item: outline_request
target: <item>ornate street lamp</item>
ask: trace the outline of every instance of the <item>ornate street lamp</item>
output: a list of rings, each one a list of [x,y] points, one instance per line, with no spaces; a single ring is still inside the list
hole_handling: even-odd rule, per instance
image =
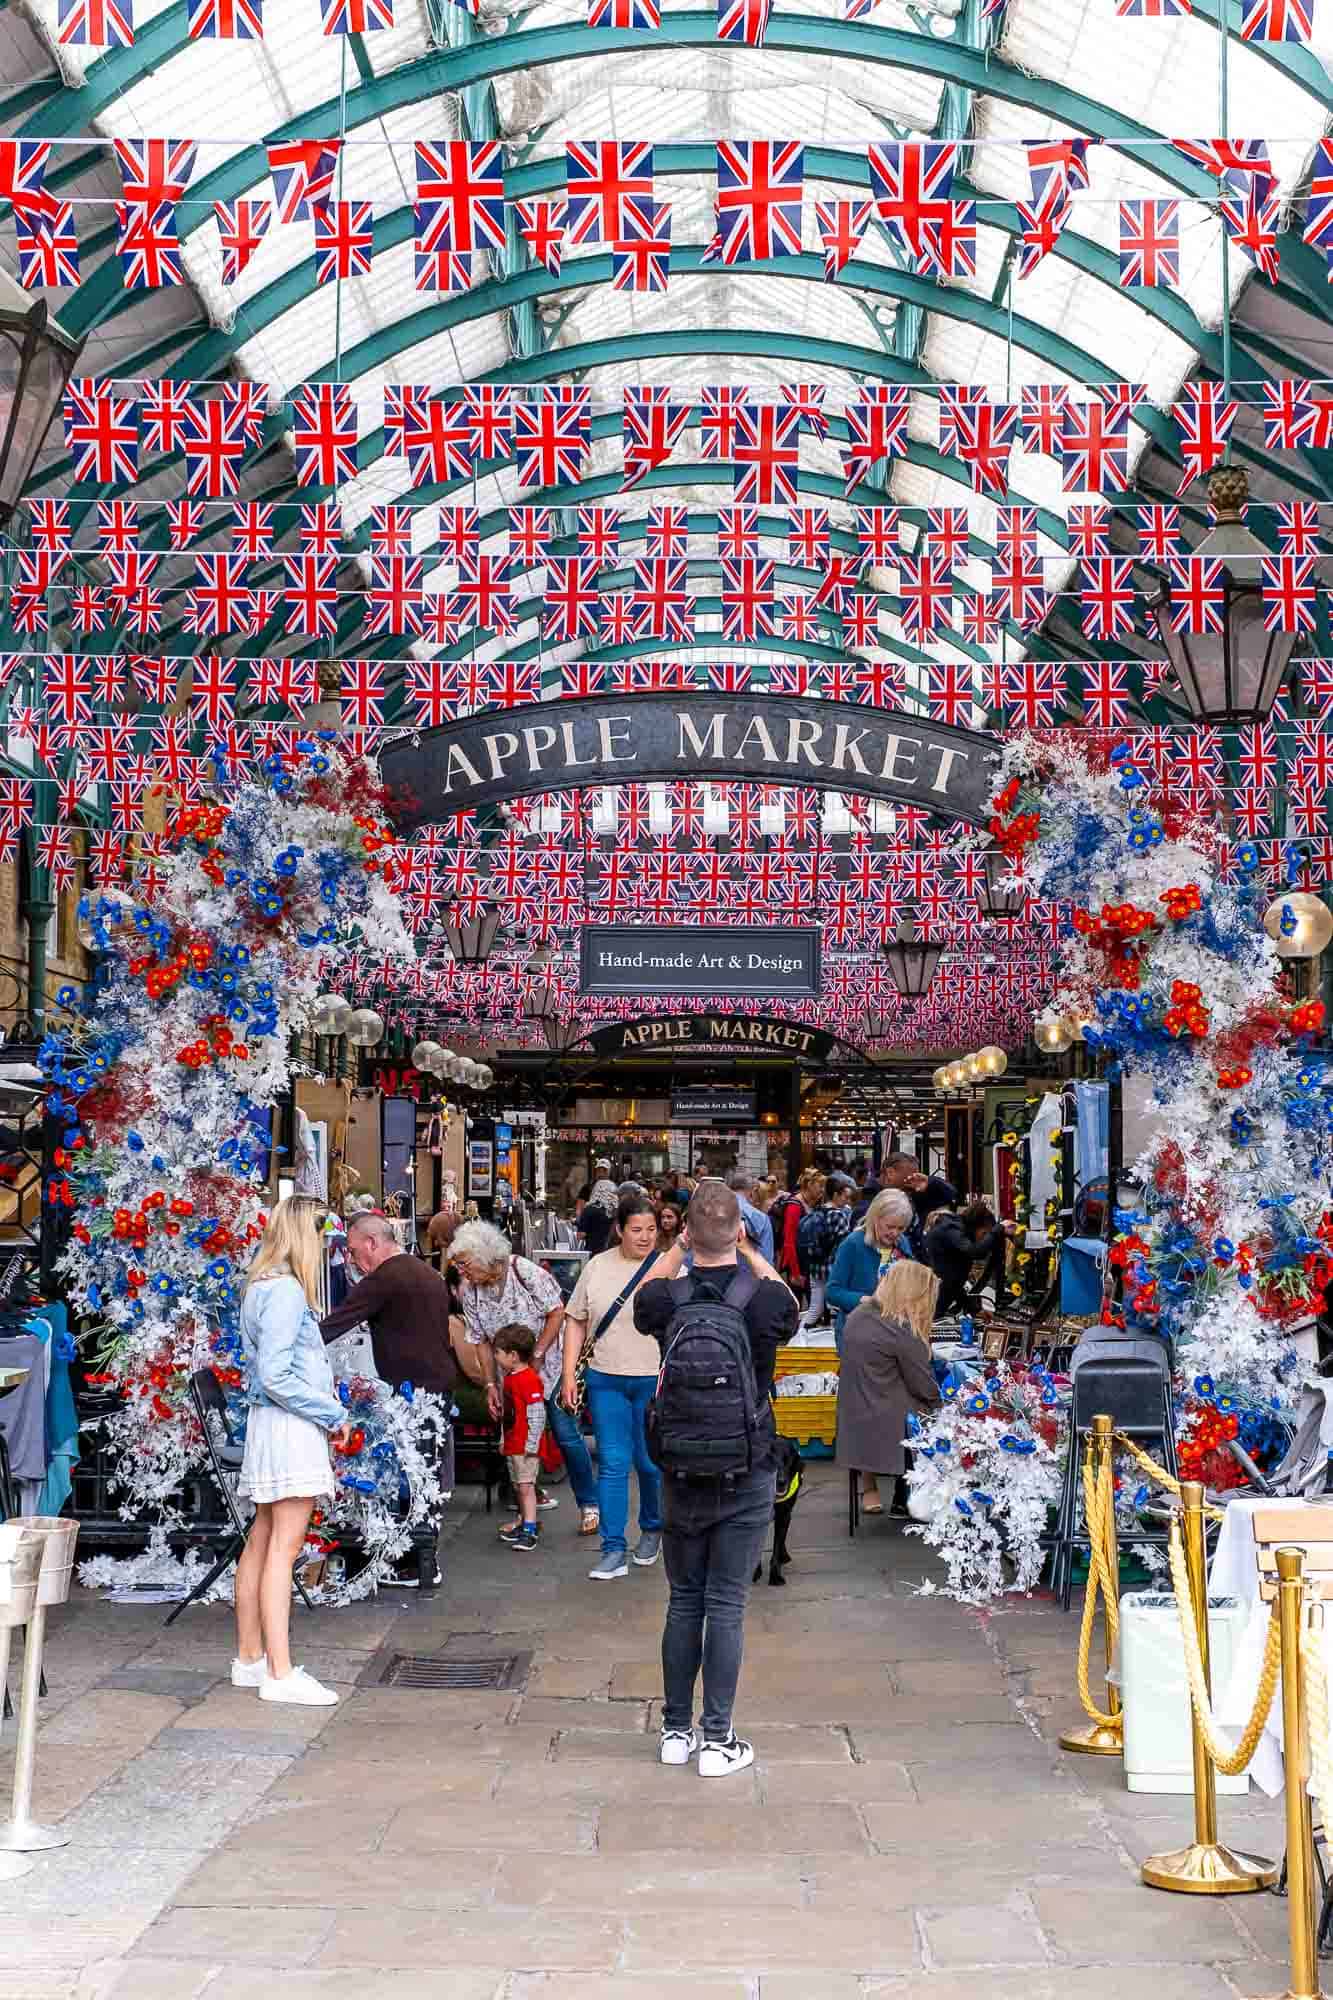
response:
[[[1025,900],[1025,891],[1022,886],[1000,886],[1003,881],[1015,873],[1015,863],[1001,849],[991,848],[984,851],[981,857],[983,876],[982,903],[985,916],[991,919],[999,919],[1017,914],[1022,908]]]
[[[1243,514],[1248,495],[1248,478],[1243,468],[1225,464],[1212,472],[1207,487],[1215,524],[1191,553],[1199,558],[1222,561],[1224,600],[1221,631],[1189,633],[1172,630],[1171,591],[1165,587],[1149,604],[1189,713],[1202,723],[1237,726],[1266,719],[1283,684],[1298,635],[1293,632],[1265,631],[1261,563],[1270,553],[1244,525]]]
[[[444,926],[444,935],[455,963],[466,965],[483,964],[488,959],[497,939],[501,921],[501,912],[496,906],[486,906],[477,917]]]
[[[897,937],[883,946],[883,952],[899,994],[905,999],[917,999],[923,997],[929,989],[946,949],[945,945],[923,941],[918,937],[916,924],[910,919],[901,924]]]
[[[45,300],[31,298],[7,272],[0,271],[0,527],[7,526],[33,473],[38,455],[82,349],[82,343],[69,336],[50,315]]]

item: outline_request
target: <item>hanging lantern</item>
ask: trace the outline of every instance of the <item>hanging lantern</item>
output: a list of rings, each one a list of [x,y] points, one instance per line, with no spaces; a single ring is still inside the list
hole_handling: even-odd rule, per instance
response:
[[[928,992],[946,948],[943,944],[925,942],[918,937],[916,924],[910,918],[900,926],[897,936],[882,948],[898,993],[905,999],[921,998]]]
[[[427,1074],[437,1074],[445,1052],[441,1045],[430,1039],[424,1039],[413,1046],[411,1053],[411,1060],[414,1067]]]
[[[998,1078],[1004,1074],[1008,1066],[1007,1053],[997,1045],[987,1045],[978,1052],[978,1058],[983,1076],[989,1079]]]
[[[444,925],[444,934],[454,961],[459,964],[482,964],[488,959],[496,941],[501,921],[501,912],[497,907],[487,906],[477,916],[458,923]]]
[[[981,1080],[985,1073],[978,1053],[970,1053],[962,1058],[962,1063],[965,1079],[968,1083],[975,1083]]]
[[[382,1016],[373,1008],[356,1008],[349,1013],[344,1032],[352,1046],[368,1048],[377,1045],[384,1035],[385,1024]]]
[[[1074,1035],[1067,1021],[1061,1017],[1038,1017],[1034,1027],[1034,1038],[1039,1049],[1048,1054],[1063,1054],[1072,1046]]]
[[[933,1071],[932,1081],[935,1091],[940,1094],[946,1094],[951,1087],[948,1080],[949,1076],[949,1065],[941,1065]]]
[[[958,1091],[965,1087],[966,1079],[964,1068],[961,1061],[955,1061],[947,1065],[945,1070],[946,1084],[949,1091]]]
[[[6,272],[0,272],[0,523],[8,525],[35,470],[40,453],[82,349],[83,342],[71,338],[50,315],[45,299],[34,299]]]
[[[983,875],[982,902],[984,914],[992,920],[1017,914],[1025,903],[1026,891],[1022,885],[1001,887],[1001,882],[1014,875],[1016,864],[1003,850],[991,848],[985,851],[981,856]]]
[[[1293,891],[1277,897],[1264,913],[1263,925],[1280,958],[1302,960],[1319,957],[1333,937],[1333,915],[1321,898],[1308,892]]]

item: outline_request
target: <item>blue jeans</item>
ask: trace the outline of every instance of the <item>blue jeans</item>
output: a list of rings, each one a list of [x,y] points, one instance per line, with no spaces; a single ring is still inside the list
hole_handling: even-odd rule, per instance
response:
[[[664,1692],[663,1727],[684,1731],[692,1727],[695,1684],[702,1668],[703,1700],[700,1723],[706,1741],[725,1741],[732,1732],[732,1714],[742,1661],[744,1616],[753,1570],[759,1561],[774,1508],[775,1474],[772,1468],[727,1483],[668,1484],[667,1521],[663,1545],[670,1595],[662,1642]]]
[[[597,1506],[598,1485],[589,1453],[578,1422],[565,1409],[553,1395],[546,1403],[548,1424],[564,1458],[576,1504],[581,1509]]]
[[[662,1525],[660,1472],[647,1452],[644,1427],[645,1410],[656,1389],[657,1377],[617,1375],[589,1368],[586,1379],[586,1394],[598,1450],[598,1487],[603,1551],[621,1553],[626,1550],[630,1464],[632,1459],[639,1477],[639,1524],[641,1532],[660,1532]]]

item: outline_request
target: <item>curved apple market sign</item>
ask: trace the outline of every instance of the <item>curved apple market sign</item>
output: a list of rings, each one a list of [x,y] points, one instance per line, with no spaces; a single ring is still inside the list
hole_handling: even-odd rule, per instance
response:
[[[682,1052],[745,1052],[821,1062],[829,1060],[836,1038],[829,1032],[766,1016],[731,1016],[676,1014],[615,1023],[591,1032],[579,1046],[600,1057]]]
[[[405,833],[455,812],[538,792],[574,787],[657,781],[734,779],[845,790],[985,824],[994,747],[986,736],[900,714],[805,698],[714,695],[702,690],[685,695],[602,696],[479,713],[385,746],[379,761],[386,786],[410,803],[398,822]]]

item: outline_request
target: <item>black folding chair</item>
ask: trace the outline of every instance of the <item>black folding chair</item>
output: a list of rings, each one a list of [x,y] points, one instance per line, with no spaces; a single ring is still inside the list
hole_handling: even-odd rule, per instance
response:
[[[212,1482],[229,1518],[232,1531],[211,1570],[169,1614],[164,1625],[169,1628],[187,1607],[205,1596],[221,1575],[238,1560],[250,1530],[237,1505],[234,1483],[241,1470],[244,1447],[232,1427],[224,1393],[212,1368],[202,1368],[191,1374],[189,1392],[206,1448]],[[307,1610],[315,1608],[295,1571],[292,1579]],[[223,1440],[219,1445],[209,1419],[215,1417]]]

